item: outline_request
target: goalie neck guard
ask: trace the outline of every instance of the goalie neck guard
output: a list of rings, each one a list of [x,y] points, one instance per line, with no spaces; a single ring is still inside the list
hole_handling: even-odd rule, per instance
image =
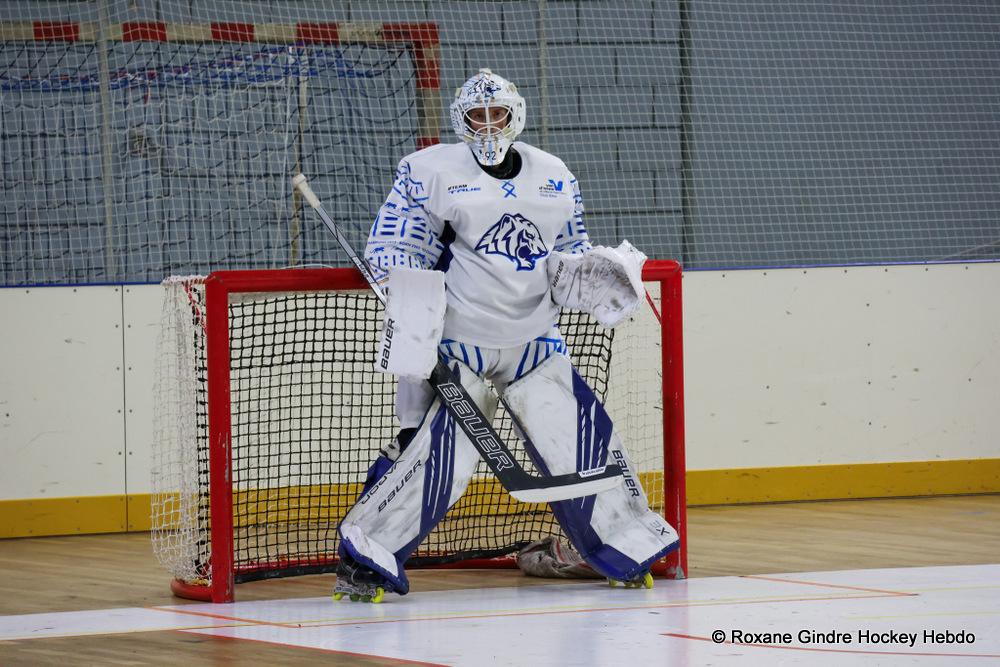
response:
[[[458,137],[468,144],[479,164],[486,166],[493,166],[502,163],[515,139],[523,131],[525,124],[525,103],[513,83],[493,73],[488,69],[482,69],[456,90],[455,99],[450,107],[450,115],[453,128]],[[486,123],[477,123],[469,118],[469,111],[480,108],[486,109]],[[507,112],[498,118],[490,113],[492,109],[502,108]]]

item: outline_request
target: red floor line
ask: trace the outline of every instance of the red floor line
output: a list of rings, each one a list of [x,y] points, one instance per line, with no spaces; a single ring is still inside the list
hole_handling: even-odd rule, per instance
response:
[[[356,619],[341,621],[311,623],[307,621],[296,627],[309,628],[408,622],[431,621],[468,620],[494,618],[604,612],[675,608],[698,606],[708,606],[704,603],[691,605],[672,603],[673,604],[609,607],[537,611],[529,611],[442,616],[364,620]],[[720,605],[768,604],[772,603],[852,600],[888,597],[882,593],[873,595],[852,595],[825,597],[793,598],[764,600],[722,601],[710,604]]]
[[[702,637],[677,633],[660,633],[664,636],[707,642],[713,644],[743,647],[793,650],[813,652],[862,654],[867,655],[942,657],[982,658],[1000,658],[1000,654],[972,654],[950,653],[908,652],[894,651],[872,651],[849,649],[836,649],[788,646],[768,644],[753,644],[727,641],[723,642],[716,642],[708,637]]]
[[[788,583],[830,588],[880,593],[895,596],[918,596],[918,593],[903,592],[843,585],[813,582],[758,575],[741,575],[740,578],[764,580],[769,581]]]
[[[188,610],[181,608],[167,608],[154,606],[147,609],[168,613],[176,613],[202,617],[213,618],[236,623],[274,627],[294,628],[299,627],[299,624],[264,621],[256,620],[198,611]]]

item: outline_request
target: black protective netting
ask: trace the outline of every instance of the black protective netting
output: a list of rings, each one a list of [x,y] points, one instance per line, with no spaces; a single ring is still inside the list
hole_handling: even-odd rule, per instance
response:
[[[372,369],[381,321],[381,305],[368,293],[334,292],[273,296],[241,297],[230,302],[230,328],[234,554],[235,581],[333,571],[337,546],[336,526],[358,496],[369,467],[383,445],[396,435],[394,379]],[[517,503],[498,484],[482,462],[465,495],[415,552],[410,565],[429,565],[512,554],[531,541],[561,532],[547,506]],[[565,312],[559,324],[577,369],[603,400],[607,393],[614,332],[597,326],[588,315]],[[207,425],[204,396],[205,367],[197,370],[199,380],[199,460],[202,518],[199,558],[208,560],[208,522]],[[526,469],[535,471],[501,405],[495,427]],[[197,334],[194,343],[202,349],[204,343]]]

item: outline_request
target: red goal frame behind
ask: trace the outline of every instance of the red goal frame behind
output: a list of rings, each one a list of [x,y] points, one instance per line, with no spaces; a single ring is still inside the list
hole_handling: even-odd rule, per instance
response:
[[[311,45],[368,44],[404,45],[412,54],[415,73],[416,109],[418,129],[415,141],[418,149],[439,143],[440,122],[443,112],[440,94],[440,38],[437,24],[432,22],[319,22],[273,23],[217,22],[192,24],[152,21],[130,21],[102,26],[96,22],[35,20],[10,22],[0,25],[0,41],[92,43],[102,39],[113,42],[203,43],[208,42],[291,44]]]
[[[232,472],[232,437],[230,383],[229,298],[231,294],[367,289],[368,285],[357,269],[300,269],[214,272],[206,280],[206,342],[208,394],[210,511],[212,519],[211,561],[212,575],[210,587],[196,586],[173,580],[172,591],[181,597],[222,602],[232,602],[235,596],[234,567]],[[672,578],[685,578],[687,573],[686,502],[683,393],[683,358],[681,268],[677,261],[652,260],[645,262],[643,281],[661,283],[659,310],[650,298],[648,305],[660,320],[663,406],[664,480],[664,518],[679,531],[680,548],[655,566],[654,573]],[[514,558],[464,561],[447,567],[515,567]]]

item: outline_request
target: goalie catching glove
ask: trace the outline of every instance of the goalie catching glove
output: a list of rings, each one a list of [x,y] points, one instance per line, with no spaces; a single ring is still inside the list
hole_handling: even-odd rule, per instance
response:
[[[389,274],[387,285],[388,298],[378,352],[375,362],[376,371],[408,378],[425,379],[429,377],[437,362],[437,348],[442,337],[446,305],[444,274],[439,271],[395,267]]]
[[[546,267],[548,273],[553,301],[561,306],[590,313],[605,327],[612,328],[630,316],[638,307],[645,292],[642,284],[641,273],[646,256],[625,240],[616,248],[598,246],[582,254],[572,254],[555,251],[548,257]]]

